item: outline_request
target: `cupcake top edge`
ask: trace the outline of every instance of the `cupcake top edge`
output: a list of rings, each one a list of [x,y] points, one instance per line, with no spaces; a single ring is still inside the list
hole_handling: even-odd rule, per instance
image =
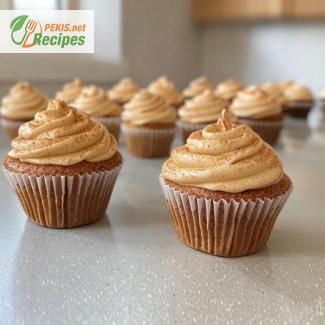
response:
[[[34,87],[29,83],[25,81],[19,82],[10,88],[9,93],[2,99],[1,104],[1,115],[6,118],[14,120],[29,120],[33,118],[36,113],[45,109],[47,105],[48,99],[41,91]]]
[[[310,89],[305,85],[301,83],[297,83],[292,85],[285,90],[285,95],[288,101],[313,101],[313,95]]]
[[[86,114],[75,108],[67,105],[63,100],[51,100],[48,105],[46,110],[39,112],[35,115],[34,119],[22,125],[19,129],[18,136],[12,142],[12,149],[7,155],[24,162],[33,164],[71,166],[83,161],[94,162],[98,162],[107,160],[113,156],[117,150],[117,143],[115,139],[102,124],[92,119]]]
[[[214,85],[204,76],[202,76],[198,78],[193,80],[189,83],[188,87],[184,89],[183,93],[184,97],[189,98],[191,98],[199,95],[203,93],[204,91],[209,90],[213,91],[214,87]]]
[[[82,90],[85,85],[84,84],[80,79],[76,78],[71,81],[64,84],[61,90],[56,93],[55,97],[56,99],[60,99],[64,101],[69,104],[75,100],[78,97]]]
[[[261,189],[278,183],[282,178],[284,173],[282,164],[275,151],[256,134],[251,128],[246,125],[239,125],[233,122],[226,110],[224,110],[216,123],[207,125],[203,130],[192,133],[188,139],[186,144],[173,150],[169,159],[163,164],[162,171],[163,177],[178,184],[186,186],[192,186],[209,190],[226,192],[231,193],[238,193],[252,189]]]
[[[140,87],[134,82],[129,78],[126,78],[122,79],[114,86],[107,92],[110,99],[119,103],[124,104],[130,101],[134,95],[135,94],[140,90]]]
[[[244,88],[244,86],[241,82],[234,79],[228,79],[216,85],[215,91],[216,95],[228,100],[232,100],[236,95],[238,92]]]

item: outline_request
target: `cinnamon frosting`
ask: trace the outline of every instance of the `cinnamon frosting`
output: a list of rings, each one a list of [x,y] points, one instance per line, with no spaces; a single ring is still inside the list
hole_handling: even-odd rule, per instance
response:
[[[71,103],[78,97],[82,90],[84,86],[84,84],[78,79],[74,79],[74,80],[64,85],[62,90],[57,92],[55,97],[64,101],[69,104]]]
[[[128,104],[124,105],[124,110],[122,114],[122,118],[123,122],[129,122],[136,125],[161,124],[170,124],[176,122],[176,114],[175,109],[169,106],[166,102],[161,96],[155,95],[146,90],[141,90],[136,94]]]
[[[282,82],[281,82],[278,84],[282,90],[284,93],[285,91],[285,90],[294,84],[294,81],[292,80],[286,80]]]
[[[174,106],[178,106],[182,104],[183,98],[182,94],[176,89],[174,83],[164,76],[158,79],[149,85],[148,90],[152,93],[164,97],[167,102],[171,105]]]
[[[163,177],[184,186],[192,186],[214,191],[221,191],[231,193],[237,193],[252,189],[260,189],[278,183],[284,175],[283,166],[275,151],[258,136],[251,128],[246,125],[242,125],[234,124],[224,110],[217,123],[206,126],[203,130],[192,133],[188,139],[186,144],[173,150],[170,158],[163,164],[162,171]]]
[[[204,91],[209,90],[213,90],[214,87],[213,84],[208,81],[206,77],[200,77],[190,82],[189,86],[183,91],[183,95],[188,98],[191,98],[199,95],[203,93]]]
[[[215,90],[216,95],[217,95],[222,98],[229,100],[232,100],[240,90],[242,90],[244,87],[242,83],[233,79],[229,79],[217,85],[216,89]]]
[[[1,108],[1,115],[6,118],[14,120],[29,120],[33,118],[36,113],[45,109],[47,105],[48,100],[46,96],[44,95],[37,89],[27,82],[19,82],[10,89],[9,94],[2,99]]]
[[[33,120],[22,125],[19,130],[19,136],[12,141],[12,149],[8,154],[10,157],[18,159],[23,162],[35,164],[46,164],[66,166],[77,164],[82,161],[95,162],[103,161],[112,157],[117,152],[117,143],[115,139],[102,124],[93,120],[86,114],[70,106],[67,106],[62,100],[51,100],[46,110],[36,114]]]
[[[274,83],[270,82],[268,82],[264,84],[260,87],[272,96],[278,101],[281,106],[285,105],[287,102],[287,100],[284,94],[284,93],[279,85],[279,84]]]
[[[309,88],[303,84],[296,83],[286,89],[285,94],[286,97],[288,101],[313,101],[313,95]]]
[[[126,79],[123,79],[116,85],[110,90],[108,91],[108,95],[110,99],[117,102],[122,104],[126,103],[130,101],[136,92],[137,93],[140,89],[140,87],[130,79],[128,78],[124,78]]]
[[[211,91],[207,90],[202,94],[190,100],[187,100],[184,106],[181,107],[178,112],[181,120],[188,123],[209,123],[217,121],[221,111],[229,106],[228,101],[218,97]]]
[[[242,91],[239,92],[231,104],[230,109],[236,117],[242,118],[257,119],[262,119],[278,115],[282,113],[281,107],[276,99],[258,86],[252,86]]]
[[[72,105],[73,106],[81,110],[89,115],[93,117],[105,117],[118,116],[121,114],[122,108],[120,105],[110,100],[108,96],[104,90],[93,85],[88,87],[84,87],[82,91]]]

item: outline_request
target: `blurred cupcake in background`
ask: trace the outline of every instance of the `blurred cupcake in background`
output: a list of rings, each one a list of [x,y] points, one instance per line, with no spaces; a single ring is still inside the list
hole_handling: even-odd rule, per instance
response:
[[[207,124],[212,123],[217,121],[219,117],[222,110],[229,108],[229,101],[221,98],[216,95],[212,90],[206,90],[204,93],[185,102],[184,106],[181,107],[178,112],[179,116],[179,120],[177,122],[177,126],[181,131],[184,144],[188,137],[192,132],[197,131],[204,128]]]
[[[207,125],[204,129],[191,134],[186,144],[173,150],[169,159],[163,164],[160,180],[170,216],[176,230],[177,235],[184,243],[193,248],[213,255],[229,257],[242,256],[255,253],[263,247],[267,241],[278,216],[289,196],[292,189],[292,183],[290,179],[285,173],[281,162],[275,151],[267,144],[247,125],[240,125],[233,122],[224,110],[216,123]]]
[[[84,86],[83,82],[79,79],[74,79],[74,80],[68,83],[64,84],[62,90],[57,92],[55,96],[56,99],[60,99],[64,101],[68,104],[72,103],[79,95],[81,92]]]
[[[146,90],[141,90],[140,92],[136,93],[130,102],[124,106],[124,110],[122,114],[122,128],[126,145],[129,152],[133,155],[139,157],[156,157],[167,156],[169,153],[171,145],[175,135],[176,129],[175,125],[176,119],[176,111],[160,96],[153,94]]]
[[[148,86],[148,90],[153,94],[162,96],[166,101],[168,103],[173,107],[178,108],[183,104],[183,97],[181,93],[177,90],[173,82],[168,79],[167,77],[163,76],[153,82]]]
[[[34,119],[22,125],[19,131],[19,136],[12,141],[12,148],[5,159],[3,166],[4,172],[15,192],[26,214],[34,223],[51,228],[70,228],[95,222],[104,216],[117,177],[122,164],[122,157],[117,149],[117,143],[115,139],[102,124],[92,119],[85,113],[70,106],[60,100],[51,100],[46,110],[36,113]]]
[[[310,89],[306,85],[299,83],[297,83],[292,85],[285,90],[285,96],[288,102],[286,111],[290,116],[298,118],[306,118],[313,105],[314,99],[313,95]]]
[[[120,116],[122,111],[122,107],[118,104],[109,99],[108,95],[104,90],[93,85],[86,87],[84,87],[80,94],[76,99],[71,105],[77,108],[86,113],[93,118],[94,118],[101,122],[116,139],[117,140],[119,139],[120,129]]]
[[[123,105],[130,101],[135,94],[140,90],[140,87],[130,79],[128,78],[124,78],[126,79],[123,79],[111,89],[108,91],[108,95],[110,99],[121,105]]]
[[[239,81],[233,79],[229,79],[227,80],[222,82],[217,85],[215,90],[215,94],[218,96],[231,102],[234,99],[238,92],[244,88],[243,84]]]
[[[23,81],[16,84],[9,90],[9,94],[2,99],[0,111],[1,117],[1,123],[8,136],[12,139],[18,135],[18,130],[21,125],[26,122],[32,119],[36,113],[43,110],[47,108],[48,99],[41,91],[33,87],[29,82]]]
[[[184,89],[183,94],[183,95],[185,98],[186,99],[190,99],[203,93],[204,91],[209,90],[213,91],[214,86],[206,77],[202,76],[190,82],[190,83],[186,89]]]
[[[283,81],[277,84],[279,85],[279,86],[283,92],[284,93],[290,86],[294,85],[295,82],[292,80],[286,80],[284,81]]]
[[[325,89],[324,87],[321,91],[319,96],[320,104],[321,109],[325,112]]]
[[[230,107],[230,109],[240,123],[249,125],[252,129],[260,135],[262,139],[272,145],[277,143],[283,124],[283,118],[281,106],[274,96],[273,96],[258,86],[251,86],[242,91],[237,94]]]
[[[283,110],[285,110],[287,107],[287,100],[282,89],[278,84],[271,82],[267,82],[260,87],[276,99]]]

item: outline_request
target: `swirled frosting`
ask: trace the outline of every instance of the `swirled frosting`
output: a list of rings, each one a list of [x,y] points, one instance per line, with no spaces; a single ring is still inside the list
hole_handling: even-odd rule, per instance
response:
[[[233,101],[230,107],[235,116],[240,118],[259,119],[267,118],[269,117],[278,115],[282,113],[281,107],[275,98],[259,87],[255,86],[251,86],[251,87],[239,92]]]
[[[103,161],[112,157],[117,152],[117,143],[115,139],[102,124],[92,119],[86,114],[72,107],[68,106],[62,100],[51,100],[46,110],[36,114],[34,120],[24,124],[20,127],[18,137],[12,141],[12,149],[8,155],[21,161],[36,164],[48,164],[65,166],[77,164],[82,161],[95,162]]]
[[[152,93],[164,97],[167,102],[171,105],[174,106],[178,106],[182,104],[183,98],[182,94],[176,89],[174,83],[164,76],[158,79],[149,85],[148,90]]]
[[[75,101],[73,102],[72,106],[76,107],[89,115],[93,117],[98,117],[119,116],[121,113],[122,109],[120,105],[116,103],[109,99],[109,98],[104,90],[93,85],[88,87],[84,87],[82,91]]]
[[[168,124],[176,122],[176,114],[175,109],[169,106],[166,102],[161,96],[155,95],[146,90],[141,90],[136,94],[128,104],[124,105],[124,110],[122,114],[122,120],[136,125],[157,124]]]
[[[2,99],[1,108],[1,115],[8,119],[17,120],[29,120],[33,118],[36,113],[45,109],[47,105],[48,101],[47,97],[44,95],[37,89],[33,87],[27,82],[19,82],[10,89],[9,94]]]
[[[229,79],[217,85],[217,86],[215,90],[215,94],[220,97],[228,100],[232,100],[240,90],[242,90],[244,87],[241,82],[237,81],[233,79]]]
[[[282,82],[281,82],[278,84],[282,90],[284,92],[285,92],[287,88],[288,88],[294,84],[294,81],[292,80],[286,80]]]
[[[270,82],[268,82],[264,84],[260,87],[276,99],[281,106],[281,107],[287,103],[287,100],[281,88],[278,84]]]
[[[209,90],[213,90],[214,87],[213,84],[208,81],[206,77],[200,77],[190,82],[190,83],[187,88],[183,91],[183,95],[188,98],[191,98],[199,95],[203,93],[204,91]]]
[[[192,186],[214,191],[221,191],[231,193],[237,193],[252,189],[259,189],[264,188],[279,182],[284,174],[282,164],[277,156],[276,152],[246,125],[240,125],[232,123],[230,117],[223,111],[217,123],[206,126],[203,130],[192,133],[188,139],[186,144],[173,150],[170,158],[163,164],[162,171],[163,177],[182,185],[188,186]]]
[[[58,99],[64,100],[67,104],[71,103],[78,97],[82,90],[84,86],[84,84],[78,79],[74,79],[74,80],[68,83],[64,84],[63,88],[62,90],[57,92],[55,97]]]
[[[217,121],[222,110],[229,107],[229,101],[220,98],[211,91],[207,90],[202,94],[190,100],[187,100],[184,106],[181,107],[178,112],[181,120],[188,123],[209,123]]]
[[[137,93],[140,89],[141,88],[130,79],[128,78],[124,78],[126,79],[123,79],[116,85],[110,90],[108,91],[108,95],[110,99],[117,102],[122,104],[126,103],[130,101],[136,92]]]
[[[298,84],[295,84],[286,89],[285,94],[286,97],[288,101],[313,101],[313,95],[308,87],[303,84],[296,83]]]

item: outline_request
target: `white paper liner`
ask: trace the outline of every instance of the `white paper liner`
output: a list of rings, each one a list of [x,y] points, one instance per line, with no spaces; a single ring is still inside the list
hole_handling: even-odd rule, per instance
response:
[[[156,129],[135,128],[131,128],[126,126],[122,124],[122,129],[126,145],[128,150],[132,155],[140,157],[160,157],[168,155],[176,132],[176,128]]]
[[[292,190],[292,185],[288,191],[281,195],[273,198],[257,199],[256,201],[244,200],[237,201],[233,199],[229,201],[223,199],[216,201],[211,199],[201,198],[182,192],[171,187],[165,182],[164,178],[160,174],[160,181],[167,204],[171,218],[174,224],[178,237],[189,246],[195,249],[214,255],[228,257],[243,256],[255,253],[267,242],[276,220],[280,212],[288,198]]]
[[[120,116],[115,116],[117,117],[96,117],[95,119],[104,125],[111,134],[113,134],[117,141],[119,141],[120,131],[120,124],[121,120]]]
[[[1,125],[4,130],[10,139],[13,139],[18,136],[18,130],[20,126],[26,122],[27,121],[16,121],[10,120],[3,118],[1,118]]]
[[[40,225],[53,228],[69,228],[83,225],[95,222],[104,216],[108,204],[118,175],[122,164],[106,171],[80,175],[70,176],[31,176],[26,174],[14,173],[4,168],[3,170],[12,187],[15,191],[24,210],[28,217],[34,222]]]

